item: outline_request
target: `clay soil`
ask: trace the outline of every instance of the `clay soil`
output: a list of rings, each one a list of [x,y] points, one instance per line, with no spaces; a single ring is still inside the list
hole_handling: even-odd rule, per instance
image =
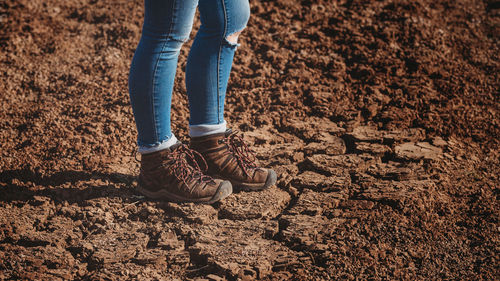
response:
[[[134,159],[136,133],[127,90],[128,67],[140,36],[143,12],[142,1],[109,1],[3,0],[0,9],[0,280],[169,280],[173,279],[356,280],[428,280],[432,279],[499,280],[499,176],[500,2],[491,0],[317,1],[251,1],[252,18],[242,34],[227,95],[226,119],[232,128],[241,131],[262,164],[272,167],[280,174],[277,185],[263,192],[237,193],[214,205],[179,204],[147,200],[135,191],[138,164]],[[188,111],[183,74],[190,41],[181,50],[172,115],[174,132],[182,139],[187,140]]]

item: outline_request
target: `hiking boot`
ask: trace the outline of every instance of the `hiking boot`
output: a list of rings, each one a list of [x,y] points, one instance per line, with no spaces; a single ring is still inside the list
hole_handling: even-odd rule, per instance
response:
[[[191,137],[190,147],[203,155],[208,165],[208,169],[207,174],[214,177],[230,181],[235,189],[246,190],[262,190],[268,188],[276,183],[277,177],[275,170],[258,167],[255,156],[245,143],[242,138],[229,129],[222,133],[199,137]]]
[[[141,155],[141,166],[137,190],[144,195],[150,198],[160,200],[166,200],[178,202],[201,202],[210,204],[220,200],[226,197],[232,193],[232,186],[230,182],[212,178],[202,172],[207,169],[207,165],[200,154],[188,148],[187,146],[177,142],[176,144],[167,149],[148,154]],[[202,170],[197,159],[205,165]]]

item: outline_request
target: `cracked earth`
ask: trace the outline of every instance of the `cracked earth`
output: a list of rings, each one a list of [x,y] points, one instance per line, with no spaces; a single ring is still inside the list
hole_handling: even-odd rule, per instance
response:
[[[499,43],[500,6],[497,1],[251,1],[252,18],[242,34],[228,90],[226,121],[250,143],[260,162],[279,173],[277,185],[263,192],[239,192],[214,205],[182,204],[152,201],[135,192],[138,164],[134,159],[136,133],[127,92],[128,67],[141,33],[142,1],[6,1],[0,2],[0,100],[0,280],[239,280],[344,280],[444,279],[493,280],[498,277],[499,235],[499,94]],[[190,41],[181,51],[172,112],[173,129],[179,137],[187,134],[188,112],[183,73]]]

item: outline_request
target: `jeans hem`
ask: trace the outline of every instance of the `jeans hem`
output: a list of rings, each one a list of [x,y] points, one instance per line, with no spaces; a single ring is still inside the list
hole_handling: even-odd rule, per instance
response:
[[[178,142],[177,138],[172,134],[169,138],[160,142],[157,142],[153,144],[150,144],[138,143],[138,152],[142,154],[147,154],[166,149]]]
[[[222,121],[224,122],[217,124],[205,124],[189,125],[189,133],[190,137],[199,137],[214,134],[223,133],[225,132],[227,128],[227,124],[225,120]]]

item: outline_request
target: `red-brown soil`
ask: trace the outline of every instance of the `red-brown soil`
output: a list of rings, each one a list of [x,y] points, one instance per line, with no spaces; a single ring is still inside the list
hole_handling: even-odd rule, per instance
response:
[[[178,204],[146,200],[135,191],[138,164],[134,159],[136,133],[127,91],[128,68],[140,34],[143,11],[141,1],[107,1],[3,0],[0,5],[0,280],[26,279],[41,280],[159,280],[201,278],[210,280],[237,279],[349,279],[391,280],[438,279],[491,280],[499,278],[499,176],[500,2],[491,0],[319,1],[251,1],[252,19],[242,35],[228,91],[226,120],[252,143],[261,162],[276,169],[280,175],[277,186],[263,192],[238,193],[215,205]],[[173,107],[173,125],[177,136],[186,136],[188,113],[183,74],[189,43],[182,49]]]

